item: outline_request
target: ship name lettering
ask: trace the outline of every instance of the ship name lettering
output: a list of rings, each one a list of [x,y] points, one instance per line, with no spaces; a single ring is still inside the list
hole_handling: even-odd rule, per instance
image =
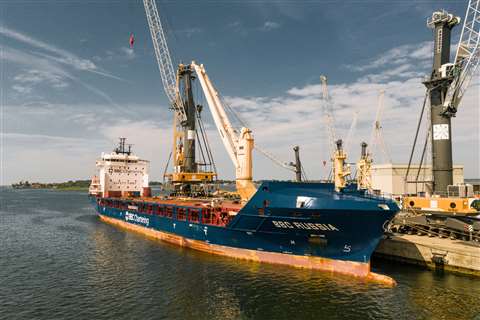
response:
[[[333,225],[331,224],[314,223],[306,222],[294,222],[280,221],[272,220],[273,225],[278,228],[291,229],[313,230],[330,231],[339,231],[339,229]]]
[[[289,228],[293,229],[294,228],[289,222],[283,221],[272,221],[274,225],[278,228]]]

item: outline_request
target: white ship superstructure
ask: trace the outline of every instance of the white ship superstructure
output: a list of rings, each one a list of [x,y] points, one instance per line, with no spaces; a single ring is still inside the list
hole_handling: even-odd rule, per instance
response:
[[[92,186],[95,179],[99,185],[97,192],[101,194],[105,197],[128,197],[143,196],[147,197],[151,195],[149,184],[149,178],[148,173],[149,161],[141,159],[132,153],[131,146],[125,147],[125,138],[120,138],[120,146],[110,153],[102,153],[101,158],[95,162],[98,172],[98,177],[92,178]]]

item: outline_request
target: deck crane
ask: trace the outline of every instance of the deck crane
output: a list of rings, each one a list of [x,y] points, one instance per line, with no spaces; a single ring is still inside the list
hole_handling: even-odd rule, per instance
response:
[[[251,130],[244,126],[239,131],[233,127],[227,114],[226,109],[218,92],[215,88],[207,73],[203,64],[199,65],[193,61],[190,68],[195,71],[213,118],[221,139],[227,152],[235,167],[236,173],[236,188],[242,200],[246,201],[256,192],[256,188],[253,183],[252,154],[254,146],[254,139]],[[268,158],[285,169],[295,172],[297,181],[302,181],[302,173],[298,146],[294,147],[295,155],[295,163],[284,163],[277,159],[268,152],[257,146],[255,148]]]
[[[254,139],[250,128],[242,127],[239,132],[233,127],[227,115],[218,93],[209,78],[203,65],[199,65],[192,61],[191,66],[198,78],[213,118],[220,135],[222,141],[235,167],[236,173],[236,185],[237,191],[243,201],[247,200],[256,192],[256,188],[253,183],[252,172],[252,153],[254,145]]]
[[[327,131],[329,149],[331,157],[332,165],[333,181],[335,185],[335,189],[338,191],[342,190],[347,185],[347,178],[351,173],[350,166],[346,163],[347,153],[345,152],[344,143],[341,139],[336,139],[335,123],[332,103],[328,93],[327,78],[325,75],[321,75],[320,78],[322,85],[322,93],[325,117],[325,123]]]
[[[194,78],[193,71],[189,65],[180,64],[175,73],[172,60],[156,5],[155,0],[143,0],[146,15],[164,90],[170,103],[170,107],[174,112],[173,157],[173,173],[164,175],[175,188],[175,193],[184,195],[203,194],[208,184],[212,182],[215,176],[213,160],[200,118],[201,106],[196,106],[193,98],[192,83]],[[196,161],[196,140],[204,162],[202,164]],[[196,129],[198,121],[200,132]]]
[[[302,163],[301,165],[299,150],[300,150],[299,146],[294,146],[293,149],[295,156],[295,162],[283,162],[278,159],[270,153],[257,145],[256,144],[255,149],[273,162],[279,166],[287,170],[291,171],[295,173],[295,181],[300,182],[302,181],[302,176],[305,180],[306,177],[302,169]]]

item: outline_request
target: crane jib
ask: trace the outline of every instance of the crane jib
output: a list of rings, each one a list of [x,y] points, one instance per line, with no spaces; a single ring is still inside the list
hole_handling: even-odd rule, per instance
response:
[[[166,95],[173,107],[179,120],[183,122],[187,120],[186,113],[183,104],[177,102],[177,91],[176,74],[174,70],[172,61],[161,22],[159,16],[155,1],[156,0],[143,0],[145,10],[157,62],[162,80],[162,84]]]
[[[480,62],[480,0],[470,0],[467,8],[459,42],[456,53],[455,62],[451,69],[453,79],[448,88],[444,104],[444,113],[451,116],[455,115],[458,107],[477,69]]]

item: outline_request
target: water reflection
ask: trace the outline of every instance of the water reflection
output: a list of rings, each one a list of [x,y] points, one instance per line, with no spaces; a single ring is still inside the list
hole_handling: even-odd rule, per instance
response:
[[[377,272],[387,274],[397,280],[398,286],[392,289],[351,279],[314,271],[245,261],[216,256],[178,247],[110,226],[98,220],[85,195],[80,193],[45,192],[40,190],[18,193],[14,191],[2,194],[2,206],[0,210],[0,306],[0,316],[9,319],[51,319],[56,318],[89,319],[310,319],[471,319],[480,313],[480,279],[446,274],[440,275],[414,267],[382,262],[375,266]]]

